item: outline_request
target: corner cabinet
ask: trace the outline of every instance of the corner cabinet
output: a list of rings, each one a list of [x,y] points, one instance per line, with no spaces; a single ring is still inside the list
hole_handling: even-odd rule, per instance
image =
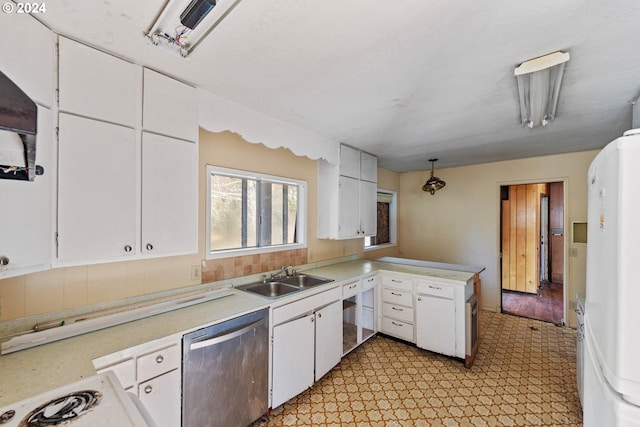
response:
[[[59,76],[60,83],[58,137],[59,152],[58,165],[57,260],[59,265],[73,265],[193,253],[197,253],[197,94],[195,88],[95,49],[61,37],[59,45]],[[169,117],[166,111],[175,111]]]
[[[318,216],[318,238],[345,239],[376,235],[377,163],[376,157],[348,146],[341,144],[339,165],[335,165],[323,160],[318,160],[318,204],[321,210]]]

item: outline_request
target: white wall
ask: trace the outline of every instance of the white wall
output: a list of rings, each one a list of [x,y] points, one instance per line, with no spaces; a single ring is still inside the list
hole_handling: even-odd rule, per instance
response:
[[[399,210],[399,256],[436,261],[483,266],[487,269],[481,274],[482,284],[482,309],[500,311],[500,265],[499,261],[500,205],[499,186],[508,184],[530,182],[566,181],[565,192],[565,218],[567,242],[565,249],[567,264],[565,279],[569,300],[575,300],[576,292],[584,293],[586,246],[582,245],[571,246],[569,227],[572,221],[587,221],[587,170],[598,150],[539,157],[437,170],[435,175],[446,181],[447,186],[433,196],[420,190],[429,175],[429,171],[411,172],[400,175]],[[567,310],[565,317],[570,325],[576,324],[573,311]],[[569,247],[577,249],[577,257],[569,257]]]

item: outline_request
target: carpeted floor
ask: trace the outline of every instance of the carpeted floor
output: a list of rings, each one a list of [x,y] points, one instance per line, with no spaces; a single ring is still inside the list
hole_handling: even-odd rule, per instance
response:
[[[576,386],[576,331],[543,322],[502,314],[481,312],[481,344],[474,366],[468,371],[460,360],[444,357],[380,335],[369,340],[344,358],[339,365],[307,391],[274,410],[272,414],[256,422],[254,426],[528,426],[582,426],[582,414]]]

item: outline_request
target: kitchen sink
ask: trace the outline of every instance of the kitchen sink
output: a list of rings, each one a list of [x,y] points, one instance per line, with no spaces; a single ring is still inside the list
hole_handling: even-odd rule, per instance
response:
[[[277,281],[268,281],[266,282],[260,282],[241,287],[239,288],[241,289],[268,297],[276,297],[285,295],[300,290],[298,287]]]
[[[300,288],[307,288],[326,283],[333,281],[334,280],[330,279],[314,276],[303,274],[295,274],[295,275],[280,279],[281,282],[299,287]]]
[[[276,279],[268,280],[268,281],[252,283],[245,285],[239,286],[238,289],[254,293],[271,298],[275,298],[315,286],[331,282],[334,280],[321,277],[303,274],[293,274],[295,275]]]

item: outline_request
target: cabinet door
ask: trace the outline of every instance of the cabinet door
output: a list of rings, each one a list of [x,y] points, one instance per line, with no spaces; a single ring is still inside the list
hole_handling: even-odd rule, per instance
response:
[[[137,102],[139,90],[138,79],[139,68],[135,65],[95,49],[60,36],[59,43],[59,106],[60,110],[119,124],[134,128],[136,122]]]
[[[310,387],[314,381],[314,327],[315,316],[311,314],[277,326],[273,328],[272,402],[270,407],[275,408]]]
[[[339,225],[338,238],[358,237],[360,230],[359,205],[359,182],[357,179],[341,176],[339,180]]]
[[[416,299],[416,343],[418,347],[431,351],[450,356],[455,356],[455,303],[453,299],[448,299],[425,295],[419,295]]]
[[[196,142],[198,135],[198,126],[197,93],[196,89],[183,83],[151,70],[144,69],[143,119],[143,128],[161,134]]]
[[[19,41],[15,39],[11,42],[3,43],[0,61],[0,70],[34,101],[46,107],[52,107],[55,85],[55,36],[53,32],[31,15],[24,13],[0,13],[0,26],[5,34],[21,35]],[[39,126],[38,130],[45,129]]]
[[[366,181],[360,181],[360,192],[359,196],[360,212],[360,228],[362,236],[369,236],[376,235],[377,231],[377,185],[378,184]]]
[[[170,372],[143,383],[139,384],[138,393],[139,399],[150,414],[159,427],[173,427],[181,425],[181,382],[180,371],[176,369]]]
[[[39,131],[36,138],[36,164],[44,167],[44,175],[36,176],[33,182],[4,179],[0,181],[0,191],[3,207],[0,212],[0,257],[6,257],[9,263],[0,269],[0,279],[46,269],[50,267],[51,259],[52,229],[52,207],[54,190],[53,145],[52,113],[47,109],[38,106],[38,127]]]
[[[198,195],[197,168],[197,147],[195,143],[144,132],[142,142],[142,253],[152,255],[197,253],[198,229],[197,199]]]
[[[58,245],[58,257],[59,261],[84,262],[105,259],[112,259],[132,255],[136,252],[136,202],[138,192],[136,182],[137,167],[135,131],[124,127],[61,113],[59,118]]]
[[[361,164],[360,169],[360,179],[366,181],[373,182],[377,182],[377,158],[372,155],[367,153],[361,152],[361,156],[360,160]]]
[[[337,301],[316,312],[315,331],[315,380],[317,381],[341,361],[342,353],[342,305],[341,301]]]
[[[351,177],[356,179],[360,179],[360,151],[345,145],[340,145],[340,175],[345,176]]]

